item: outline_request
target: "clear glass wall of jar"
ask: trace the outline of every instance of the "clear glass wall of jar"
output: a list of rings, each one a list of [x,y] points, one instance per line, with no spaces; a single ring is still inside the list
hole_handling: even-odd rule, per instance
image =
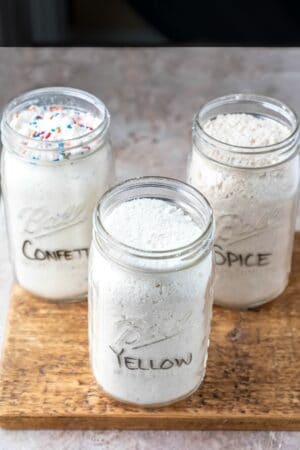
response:
[[[144,177],[127,181],[115,187],[104,195],[95,209],[93,235],[89,265],[89,331],[90,359],[95,378],[104,391],[120,401],[147,406],[158,406],[171,403],[187,396],[197,389],[204,377],[207,357],[213,296],[212,291],[214,225],[212,211],[206,200],[198,191],[182,182],[171,179],[156,177]],[[146,251],[133,248],[114,239],[103,226],[103,218],[114,208],[124,202],[141,198],[161,199],[183,208],[203,230],[201,236],[186,246],[165,251]]]
[[[104,104],[96,97],[86,92],[71,88],[55,87],[41,89],[29,92],[13,100],[5,109],[1,125],[3,149],[2,158],[2,185],[11,256],[16,280],[22,287],[34,294],[52,300],[76,301],[84,298],[87,293],[87,276],[88,254],[92,233],[92,213],[98,199],[113,182],[114,172],[113,159],[108,131],[110,119],[109,114]],[[37,139],[38,133],[28,137],[24,131],[29,125],[29,120],[44,120],[42,116],[37,113],[42,110],[53,111],[53,117],[63,111],[67,116],[61,118],[61,128],[65,127],[71,128],[79,117],[89,114],[89,119],[95,122],[95,127],[86,127],[83,134],[70,139],[64,137],[64,129],[56,140],[47,139],[49,132],[43,140]],[[12,126],[13,121],[24,115],[24,121],[17,127]],[[77,116],[68,122],[68,115],[72,112]],[[32,119],[32,114],[36,111],[37,117]]]
[[[249,94],[237,94],[218,98],[204,105],[195,117],[193,127],[193,148],[189,159],[187,180],[207,197],[213,208],[216,221],[216,239],[215,244],[216,260],[215,303],[225,306],[243,308],[255,307],[279,296],[287,285],[290,271],[298,196],[299,170],[298,142],[299,138],[299,128],[296,116],[290,108],[275,99]],[[204,124],[222,114],[234,114],[245,113],[261,119],[269,118],[283,124],[290,130],[289,136],[277,144],[264,147],[239,147],[222,142],[207,134],[204,129]]]

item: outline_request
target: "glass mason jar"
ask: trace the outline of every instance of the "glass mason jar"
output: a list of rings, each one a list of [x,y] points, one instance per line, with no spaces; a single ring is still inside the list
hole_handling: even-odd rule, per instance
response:
[[[201,383],[205,374],[213,297],[212,290],[214,222],[211,208],[206,200],[197,190],[177,180],[158,177],[144,177],[126,181],[106,193],[99,202],[94,212],[93,235],[89,265],[89,337],[91,365],[97,382],[106,393],[121,401],[146,406],[159,406],[171,403],[190,395]],[[164,251],[146,251],[131,247],[113,238],[103,226],[103,217],[121,203],[140,198],[147,198],[164,200],[183,209],[204,230],[199,238],[185,246]]]
[[[96,97],[84,91],[62,87],[54,87],[35,90],[24,94],[10,102],[4,111],[1,125],[3,149],[2,156],[2,187],[11,255],[16,281],[24,288],[34,294],[52,300],[77,301],[87,295],[87,272],[89,247],[92,236],[92,213],[98,199],[113,181],[113,158],[108,132],[110,117],[105,105]],[[32,137],[27,137],[13,127],[11,123],[23,113],[25,118],[22,126],[29,127],[25,111],[40,111],[42,107],[55,113],[62,110],[67,114],[89,114],[97,124],[94,129],[90,128],[82,135],[65,140],[62,132],[60,140],[39,140]]]
[[[298,150],[299,128],[296,116],[292,110],[278,100],[251,94],[237,94],[218,98],[204,105],[195,117],[193,125],[193,146],[188,165],[187,180],[207,197],[213,208],[216,221],[216,231],[215,250],[216,256],[215,303],[225,306],[243,308],[255,307],[279,296],[287,285],[290,272],[298,195],[299,173],[299,161]],[[206,133],[203,126],[207,121],[215,119],[219,114],[234,114],[243,113],[252,115],[262,120],[266,118],[277,121],[289,129],[290,133],[285,140],[265,147],[240,147],[219,141]]]

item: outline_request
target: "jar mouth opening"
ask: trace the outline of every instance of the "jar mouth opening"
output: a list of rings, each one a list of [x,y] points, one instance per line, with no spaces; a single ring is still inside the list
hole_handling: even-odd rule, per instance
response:
[[[216,144],[226,151],[233,154],[252,155],[270,154],[287,146],[296,138],[299,131],[299,122],[296,114],[293,109],[278,100],[274,99],[270,97],[253,94],[249,94],[237,93],[216,98],[203,105],[195,116],[193,123],[193,130],[197,133],[205,137],[207,141]],[[250,106],[254,104],[260,104],[271,109],[285,117],[290,126],[290,134],[284,139],[273,144],[262,146],[241,146],[228,143],[218,139],[207,133],[204,129],[203,124],[221,114],[216,111],[215,115],[210,118],[203,120],[203,116],[210,111],[217,110],[221,103],[225,106],[229,105],[233,107],[236,105],[237,109],[225,114],[238,114],[242,112],[237,108],[241,103],[246,103]],[[276,121],[276,118],[270,114],[256,113],[249,111],[242,111],[243,114],[256,115],[267,117]]]
[[[69,87],[57,86],[49,87],[32,90],[24,93],[10,101],[5,108],[3,113],[1,125],[2,127],[2,133],[6,131],[16,137],[21,141],[27,143],[27,148],[37,150],[40,152],[47,152],[59,148],[59,144],[63,141],[68,143],[67,149],[71,150],[87,143],[97,137],[105,134],[110,124],[110,114],[102,101],[92,94],[83,90]],[[97,112],[101,114],[99,118],[99,123],[94,129],[73,138],[64,138],[45,141],[40,141],[34,138],[25,136],[10,125],[10,116],[15,112],[21,109],[30,103],[37,103],[37,100],[44,96],[49,98],[59,96],[85,102],[93,106]],[[85,109],[80,107],[74,103],[73,107],[80,110],[85,111]],[[47,103],[55,105],[55,103],[50,101]],[[44,147],[46,142],[48,147]],[[47,104],[46,100],[43,104]]]
[[[169,259],[187,255],[200,247],[203,242],[210,236],[214,229],[214,221],[212,209],[207,199],[195,188],[181,181],[172,178],[146,176],[129,179],[115,186],[106,192],[99,201],[95,208],[93,221],[97,240],[97,233],[103,241],[110,245],[116,246],[120,250],[132,256],[149,259]],[[194,199],[203,205],[207,213],[206,222],[198,237],[194,240],[185,245],[165,250],[145,250],[128,245],[112,236],[103,224],[103,220],[104,210],[112,199],[115,198],[125,190],[134,190],[140,187],[156,188],[163,187],[175,192],[180,188],[193,195]],[[162,200],[169,200],[165,197],[146,194],[142,194],[126,200],[122,200],[115,205],[135,199],[142,198],[156,198]],[[184,209],[184,207],[179,204],[176,205]]]

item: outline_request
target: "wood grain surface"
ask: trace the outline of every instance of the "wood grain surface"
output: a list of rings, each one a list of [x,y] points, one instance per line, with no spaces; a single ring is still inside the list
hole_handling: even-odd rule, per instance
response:
[[[0,426],[8,428],[62,428],[77,429],[108,428],[131,429],[183,429],[264,430],[300,430],[300,232],[295,241],[293,268],[289,286],[281,297],[266,305],[251,311],[226,310],[218,307],[214,307],[211,341],[206,378],[198,391],[189,398],[172,406],[156,409],[146,409],[123,405],[109,398],[97,387],[89,367],[87,337],[87,303],[57,304],[43,301],[30,295],[17,286],[13,288],[2,361],[0,384]]]

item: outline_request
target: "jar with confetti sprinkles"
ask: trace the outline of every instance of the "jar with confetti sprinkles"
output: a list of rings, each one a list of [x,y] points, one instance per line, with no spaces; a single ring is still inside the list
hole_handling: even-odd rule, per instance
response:
[[[22,287],[36,295],[52,300],[76,301],[85,297],[87,292],[87,262],[92,230],[92,211],[97,201],[104,191],[112,184],[114,176],[114,166],[110,141],[108,133],[110,117],[105,105],[96,97],[86,92],[71,88],[55,87],[31,91],[13,100],[5,109],[1,125],[3,150],[2,159],[2,187],[11,254],[16,280]]]

